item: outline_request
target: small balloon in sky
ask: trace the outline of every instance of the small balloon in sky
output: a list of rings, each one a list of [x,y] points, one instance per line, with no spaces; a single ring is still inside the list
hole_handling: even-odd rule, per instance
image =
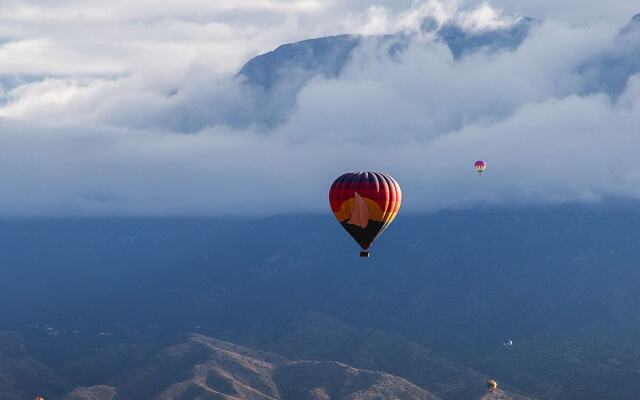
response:
[[[474,165],[475,169],[478,174],[478,175],[482,175],[486,169],[487,167],[487,166],[486,162],[482,160],[477,160]]]

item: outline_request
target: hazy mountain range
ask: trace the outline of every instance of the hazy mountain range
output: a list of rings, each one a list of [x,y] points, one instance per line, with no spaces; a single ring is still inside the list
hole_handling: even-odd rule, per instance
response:
[[[287,359],[339,362],[356,368],[394,374],[443,399],[468,399],[481,393],[486,379],[492,377],[510,392],[548,399],[635,399],[640,391],[640,348],[637,343],[640,272],[637,267],[640,250],[634,243],[640,234],[640,208],[637,204],[606,204],[590,206],[569,206],[534,209],[443,212],[426,216],[402,215],[374,247],[371,260],[360,260],[357,247],[330,215],[277,217],[260,220],[224,219],[91,219],[5,220],[0,223],[0,262],[4,269],[0,285],[1,328],[22,334],[29,357],[18,364],[51,370],[61,379],[41,382],[54,395],[62,395],[62,388],[108,385],[124,371],[134,371],[146,358],[182,341],[185,334],[195,332],[281,355]],[[32,389],[33,377],[47,375],[26,373],[24,380],[11,378],[22,391]],[[500,344],[508,336],[515,344],[508,352]],[[171,384],[184,381],[182,372]]]

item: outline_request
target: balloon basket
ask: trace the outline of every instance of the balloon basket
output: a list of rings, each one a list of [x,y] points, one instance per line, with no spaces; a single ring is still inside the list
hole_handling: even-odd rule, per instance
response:
[[[360,257],[365,258],[369,258],[370,256],[370,255],[369,251],[361,251],[360,253]]]

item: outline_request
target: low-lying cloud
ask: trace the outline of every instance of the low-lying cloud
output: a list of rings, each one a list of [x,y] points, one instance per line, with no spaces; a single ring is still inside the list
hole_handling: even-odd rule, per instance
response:
[[[396,176],[405,194],[404,210],[414,212],[483,205],[539,204],[640,197],[640,174],[634,170],[636,148],[640,147],[640,76],[636,75],[638,47],[628,46],[613,20],[575,25],[574,21],[538,21],[518,49],[480,49],[456,59],[447,45],[420,26],[426,16],[440,24],[453,23],[468,31],[507,29],[519,20],[504,1],[504,10],[485,3],[426,2],[375,4],[356,0],[332,6],[322,2],[298,1],[201,2],[194,2],[200,13],[188,13],[169,0],[146,15],[140,8],[144,1],[133,7],[107,6],[108,14],[90,13],[104,3],[96,0],[78,9],[97,29],[95,38],[68,37],[57,25],[73,17],[71,1],[60,1],[44,7],[38,1],[13,3],[15,14],[0,11],[0,35],[8,38],[0,47],[0,215],[251,215],[324,211],[327,207],[327,190],[333,179],[342,172],[354,170],[380,170]],[[368,37],[354,50],[338,77],[308,76],[303,69],[291,68],[289,78],[268,89],[247,83],[245,77],[234,75],[244,61],[276,40],[291,40],[342,32],[352,24],[356,33],[404,32],[401,50],[392,51],[397,39]],[[485,159],[490,167],[481,179],[473,173],[474,160]],[[615,68],[615,78],[624,82],[619,90],[607,85],[608,68]],[[167,47],[158,47],[154,34],[163,34]],[[302,23],[316,19],[321,23],[309,30]],[[49,7],[59,7],[45,18],[38,15]],[[333,12],[341,16],[330,23],[321,24]],[[86,33],[85,21],[70,29]],[[116,24],[122,24],[121,32],[108,33]],[[30,27],[41,20],[50,28]],[[244,41],[257,37],[263,38],[247,45]]]

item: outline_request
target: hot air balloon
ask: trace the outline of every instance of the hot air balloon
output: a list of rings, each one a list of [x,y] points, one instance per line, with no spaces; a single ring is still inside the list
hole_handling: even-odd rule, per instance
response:
[[[372,172],[354,172],[344,174],[336,179],[330,188],[329,195],[330,206],[337,220],[362,248],[361,257],[369,257],[369,249],[372,243],[390,224],[396,216],[401,205],[401,190],[399,184],[390,175]]]
[[[486,162],[481,160],[477,160],[474,165],[476,171],[480,176],[486,170],[487,166]]]
[[[486,382],[487,386],[487,387],[488,392],[493,392],[497,387],[498,386],[496,381],[492,379],[491,379]]]
[[[512,340],[508,339],[507,339],[503,341],[503,347],[508,351],[513,344]]]
[[[33,400],[46,400],[42,397],[37,397]]]

